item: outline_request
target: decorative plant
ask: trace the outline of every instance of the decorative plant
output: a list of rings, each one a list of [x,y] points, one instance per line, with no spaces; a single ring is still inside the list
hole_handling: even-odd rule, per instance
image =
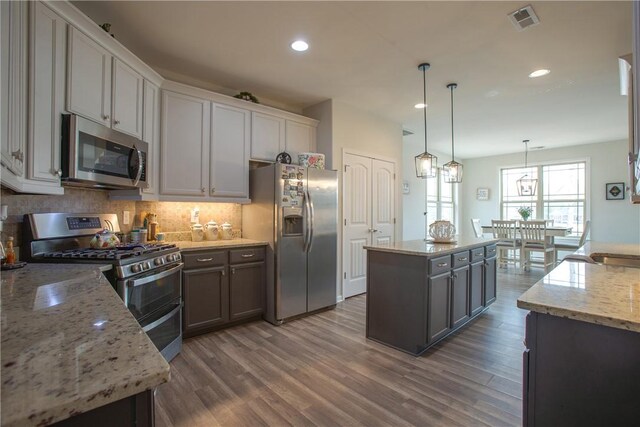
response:
[[[522,206],[517,210],[520,215],[524,221],[527,221],[528,219],[532,214],[532,208],[529,206]]]
[[[105,23],[101,25],[100,26],[104,31],[108,33],[114,38],[115,38],[115,35],[112,33],[110,33],[111,24],[109,23]]]
[[[254,95],[249,92],[241,92],[236,95],[234,95],[234,98],[242,99],[243,100],[250,101],[254,103],[259,104],[258,100]]]

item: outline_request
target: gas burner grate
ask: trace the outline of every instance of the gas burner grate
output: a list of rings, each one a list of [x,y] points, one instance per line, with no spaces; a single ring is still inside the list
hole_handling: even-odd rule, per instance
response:
[[[46,258],[63,258],[86,259],[94,259],[119,260],[133,257],[164,250],[174,248],[175,244],[167,244],[151,243],[149,244],[124,245],[111,249],[72,249],[63,251],[51,252],[42,255]]]

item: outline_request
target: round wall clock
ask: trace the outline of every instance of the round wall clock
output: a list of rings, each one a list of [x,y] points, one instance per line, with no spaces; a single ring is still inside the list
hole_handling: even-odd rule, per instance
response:
[[[281,163],[287,164],[291,164],[291,157],[288,153],[284,152],[282,152],[278,154],[276,158],[276,162]]]

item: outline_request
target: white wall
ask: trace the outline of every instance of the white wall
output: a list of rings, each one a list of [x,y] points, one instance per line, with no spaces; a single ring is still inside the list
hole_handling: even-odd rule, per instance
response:
[[[555,149],[529,152],[529,164],[535,164],[559,161],[567,161],[588,159],[590,164],[588,180],[590,181],[590,206],[586,215],[592,222],[590,239],[596,241],[640,243],[640,205],[632,205],[626,195],[624,200],[617,201],[605,200],[605,183],[624,182],[629,185],[627,160],[628,150],[628,142],[624,140],[611,142],[584,145]],[[524,166],[524,153],[506,155],[464,160],[464,179],[462,185],[462,202],[464,206],[461,217],[462,233],[469,236],[473,234],[470,223],[470,218],[480,218],[482,224],[488,224],[493,219],[500,217],[499,198],[499,171],[501,167]],[[490,188],[490,197],[488,201],[476,201],[476,189],[480,187]]]
[[[344,223],[342,215],[342,155],[344,149],[368,156],[396,161],[396,226],[395,230],[396,240],[402,240],[402,205],[401,201],[402,163],[402,127],[400,123],[396,123],[385,118],[371,114],[357,107],[336,100],[329,100],[303,110],[304,115],[320,120],[317,136],[317,149],[326,155],[327,166],[339,171],[339,210],[340,224]],[[340,244],[338,256],[339,275],[337,292],[340,300],[342,295],[342,225],[339,229],[338,236]]]
[[[401,194],[403,217],[403,236],[404,240],[424,239],[425,235],[425,221],[424,217],[425,203],[425,180],[417,177],[415,170],[415,162],[414,157],[424,151],[424,140],[422,136],[418,135],[409,135],[403,138],[403,180],[408,182],[410,190],[409,194]],[[441,153],[428,148],[429,152],[438,157],[438,166],[442,166],[446,162],[450,161],[450,156]],[[465,163],[460,158],[456,160]]]

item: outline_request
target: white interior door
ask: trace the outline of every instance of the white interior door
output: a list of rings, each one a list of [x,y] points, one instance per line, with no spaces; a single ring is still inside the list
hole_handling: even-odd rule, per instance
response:
[[[352,154],[345,153],[343,159],[344,171],[343,212],[345,218],[343,240],[343,297],[346,298],[366,292],[366,274],[367,254],[363,247],[367,245],[375,245],[388,246],[395,242],[395,163]]]
[[[371,190],[372,160],[369,158],[345,153],[343,158],[344,168],[344,179],[343,208],[345,223],[343,238],[343,267],[344,271],[343,282],[343,297],[345,298],[366,292],[366,252],[363,247],[371,244],[372,219],[371,214]]]
[[[395,240],[395,176],[395,164],[391,162],[374,159],[372,161],[372,241],[374,245],[383,246],[389,246],[393,244]]]

